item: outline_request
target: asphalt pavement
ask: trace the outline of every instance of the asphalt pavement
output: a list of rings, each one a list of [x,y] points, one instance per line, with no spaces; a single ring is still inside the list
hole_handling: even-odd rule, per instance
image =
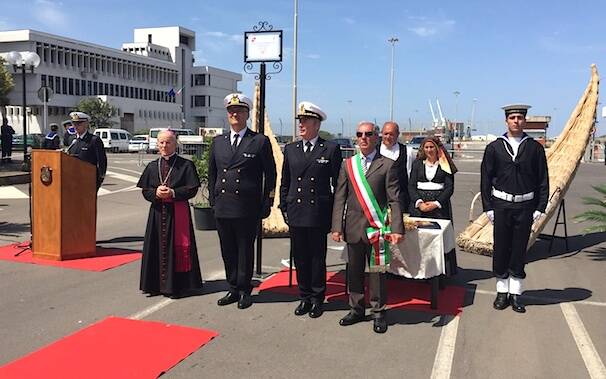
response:
[[[110,315],[157,321],[218,331],[220,335],[165,374],[169,378],[227,377],[256,378],[308,377],[457,378],[606,378],[606,329],[603,325],[606,314],[606,233],[583,234],[584,224],[575,224],[572,217],[586,209],[581,200],[582,196],[598,196],[589,186],[602,183],[606,168],[602,163],[581,164],[566,197],[566,208],[568,219],[569,249],[558,239],[549,253],[547,241],[538,241],[528,254],[525,300],[527,304],[527,314],[493,310],[494,282],[491,272],[491,258],[457,251],[460,271],[448,284],[465,287],[466,293],[463,312],[457,317],[421,312],[398,310],[388,312],[389,331],[383,335],[374,334],[371,322],[341,328],[337,322],[347,311],[347,304],[331,303],[321,318],[296,317],[293,312],[298,302],[290,297],[264,294],[255,296],[253,307],[239,311],[235,306],[217,307],[216,302],[226,289],[217,235],[214,231],[195,232],[204,284],[204,295],[175,300],[142,295],[138,289],[140,261],[103,272],[88,272],[36,265],[0,261],[0,366],[23,356]],[[100,246],[141,249],[149,205],[134,186],[145,163],[155,158],[151,155],[109,154],[108,175],[98,198],[97,240]],[[0,187],[0,245],[29,238],[27,185]],[[479,159],[461,157],[455,160],[460,170],[456,175],[453,200],[454,226],[457,235],[467,225],[470,203],[479,188]],[[263,240],[263,272],[272,273],[283,269],[282,260],[288,258],[289,240],[276,238]],[[328,262],[331,269],[343,269],[339,244],[329,241]],[[544,229],[551,233],[554,220]],[[476,215],[482,206],[477,203]]]

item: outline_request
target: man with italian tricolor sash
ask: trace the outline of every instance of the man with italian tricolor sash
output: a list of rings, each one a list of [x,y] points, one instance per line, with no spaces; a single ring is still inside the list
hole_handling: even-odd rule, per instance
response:
[[[364,121],[359,123],[356,134],[359,153],[346,160],[341,168],[336,188],[332,219],[332,239],[337,242],[343,241],[347,242],[349,276],[348,277],[350,312],[340,320],[340,325],[348,326],[365,320],[365,307],[364,274],[367,263],[369,268],[369,300],[374,321],[373,330],[377,333],[386,333],[387,323],[385,318],[386,304],[386,293],[385,272],[389,265],[390,257],[390,244],[396,244],[403,238],[404,229],[399,202],[399,187],[396,171],[391,160],[382,156],[377,149],[378,133],[374,123]],[[389,214],[398,216],[390,219]]]

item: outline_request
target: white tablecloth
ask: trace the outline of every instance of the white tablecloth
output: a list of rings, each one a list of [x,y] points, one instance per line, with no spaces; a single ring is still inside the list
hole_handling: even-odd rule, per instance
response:
[[[392,253],[392,260],[389,272],[409,278],[422,279],[434,277],[445,273],[445,253],[449,252],[455,248],[455,243],[454,230],[451,221],[439,219],[417,218],[411,217],[410,220],[430,221],[434,221],[440,224],[441,229],[428,229],[422,228],[406,232],[405,239],[397,245],[391,245]]]

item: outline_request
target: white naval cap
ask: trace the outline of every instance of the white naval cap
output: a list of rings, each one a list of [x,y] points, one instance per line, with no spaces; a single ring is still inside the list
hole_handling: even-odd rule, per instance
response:
[[[251,99],[244,95],[239,93],[234,93],[227,95],[224,99],[224,107],[226,108],[232,106],[241,106],[245,107],[250,110],[252,107],[252,103]]]
[[[296,119],[297,118],[306,117],[313,117],[318,119],[321,121],[326,121],[327,117],[326,113],[318,106],[308,101],[304,101],[299,104],[297,115]]]
[[[90,116],[87,114],[83,112],[79,112],[75,111],[77,112],[71,112],[69,115],[70,118],[72,122],[84,121],[88,121],[90,120]]]
[[[531,107],[530,105],[517,103],[518,104],[512,104],[503,106],[502,108],[505,112],[505,116],[507,117],[511,114],[521,114],[525,116],[526,116],[528,111]]]

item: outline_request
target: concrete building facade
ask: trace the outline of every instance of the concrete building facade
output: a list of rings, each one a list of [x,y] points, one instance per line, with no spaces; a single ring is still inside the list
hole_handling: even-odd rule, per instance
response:
[[[27,119],[29,133],[46,133],[43,123],[43,103],[36,94],[43,85],[49,87],[55,92],[48,104],[48,115],[47,124],[63,122],[83,97],[98,97],[119,109],[113,125],[130,131],[155,127],[187,127],[197,133],[199,127],[226,128],[222,102],[223,97],[232,92],[237,92],[237,83],[242,80],[241,74],[207,66],[194,66],[195,32],[179,26],[169,27],[134,29],[134,42],[122,44],[121,50],[32,30],[21,30],[0,32],[0,57],[11,51],[35,51],[40,57],[40,64],[33,73],[26,73]],[[22,133],[22,82],[21,71],[14,72],[12,67],[7,67],[12,74],[16,86],[8,95],[9,104],[3,112],[18,134]]]

